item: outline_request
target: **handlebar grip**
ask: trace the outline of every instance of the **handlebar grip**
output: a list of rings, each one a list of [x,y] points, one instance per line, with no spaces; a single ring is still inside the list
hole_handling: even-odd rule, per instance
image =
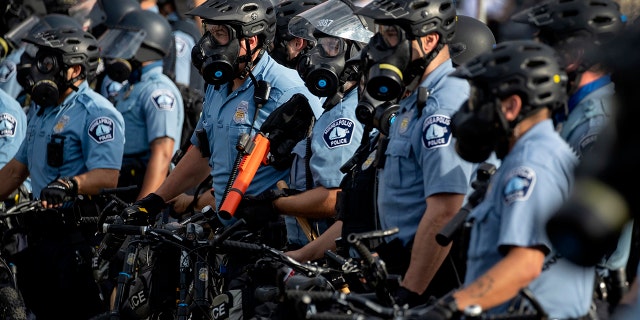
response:
[[[286,290],[285,292],[287,299],[296,300],[300,300],[307,296],[312,301],[320,302],[318,301],[326,301],[337,300],[337,296],[335,296],[340,294],[333,291],[314,291],[292,290]]]
[[[227,240],[223,241],[222,245],[229,248],[238,249],[244,251],[248,251],[254,253],[262,252],[263,248],[261,245],[250,243],[231,240]]]
[[[466,203],[458,212],[441,230],[436,236],[436,240],[439,245],[443,247],[449,245],[452,241],[457,232],[461,229],[469,214],[472,208],[472,204]]]
[[[139,226],[120,224],[109,224],[105,223],[102,227],[103,233],[126,234],[124,235],[145,235],[148,230],[148,226]]]

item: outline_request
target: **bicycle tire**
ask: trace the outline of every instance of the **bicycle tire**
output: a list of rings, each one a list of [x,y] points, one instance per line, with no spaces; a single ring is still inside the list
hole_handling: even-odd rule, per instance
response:
[[[18,291],[12,287],[2,287],[0,290],[0,318],[4,320],[27,320],[27,314],[26,307],[22,298]]]

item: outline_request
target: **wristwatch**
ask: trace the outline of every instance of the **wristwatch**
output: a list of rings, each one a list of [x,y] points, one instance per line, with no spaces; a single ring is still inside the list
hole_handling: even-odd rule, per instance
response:
[[[481,306],[476,304],[472,304],[464,308],[464,312],[463,312],[465,316],[474,319],[479,319],[482,314],[483,311]]]

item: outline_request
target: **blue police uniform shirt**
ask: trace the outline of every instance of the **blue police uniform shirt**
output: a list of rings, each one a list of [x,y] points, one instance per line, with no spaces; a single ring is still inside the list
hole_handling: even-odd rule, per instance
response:
[[[474,165],[461,159],[455,151],[455,140],[452,136],[450,128],[451,117],[468,97],[470,88],[466,80],[446,76],[454,70],[450,59],[432,71],[420,86],[429,89],[429,96],[420,118],[417,106],[417,89],[400,102],[399,114],[391,125],[388,146],[385,152],[386,159],[384,168],[380,174],[379,189],[377,202],[379,210],[381,226],[384,229],[399,227],[399,232],[387,240],[398,237],[405,246],[413,240],[419,223],[426,209],[426,198],[437,193],[448,193],[467,194],[470,190],[470,179]]]
[[[82,174],[94,169],[111,169],[120,170],[125,139],[124,132],[124,121],[122,117],[109,101],[91,89],[85,80],[79,87],[78,91],[74,92],[67,96],[61,105],[42,109],[39,105],[29,109],[26,137],[15,157],[16,160],[26,165],[29,169],[34,197],[39,195],[41,190],[58,177],[71,176]],[[64,137],[63,155],[63,164],[59,167],[49,166],[47,160],[47,145],[52,139],[52,135],[59,135]]]
[[[287,68],[276,63],[268,54],[264,54],[255,66],[252,72],[258,81],[263,80],[270,83],[271,89],[268,101],[262,107],[251,128],[256,110],[256,106],[253,98],[254,92],[254,85],[251,79],[247,79],[239,88],[230,93],[229,83],[221,85],[217,88],[211,85],[207,86],[202,114],[194,131],[205,129],[208,138],[209,146],[201,146],[194,132],[191,138],[191,143],[201,148],[209,148],[211,156],[209,160],[215,199],[222,199],[229,176],[233,169],[237,154],[236,145],[241,134],[251,132],[252,138],[271,112],[287,101],[296,93],[303,93],[307,98],[317,118],[322,109],[319,99],[311,94],[295,71]],[[280,171],[270,166],[261,166],[257,171],[245,194],[258,194],[269,189],[275,189],[277,181],[282,179],[288,182],[289,170]]]
[[[602,130],[608,122],[614,107],[614,103],[613,99],[615,91],[614,85],[609,76],[604,76],[584,86],[571,96],[568,105],[569,112],[566,121],[562,122],[561,127],[560,134],[578,154],[581,157],[590,150]],[[605,268],[614,270],[626,267],[630,252],[631,244],[631,222],[623,230],[619,239],[617,249],[611,254],[609,258],[604,260],[601,266]],[[607,273],[603,269],[602,272]]]
[[[562,124],[560,134],[578,154],[581,157],[593,144],[596,140],[597,136],[608,121],[612,111],[613,105],[614,85],[609,76],[605,76],[597,80],[580,88],[570,99],[568,104],[569,112],[566,120]]]
[[[17,80],[17,65],[19,64],[21,55],[25,50],[25,46],[20,46],[11,52],[0,64],[0,89],[5,91],[10,97],[17,98],[22,90],[23,89]]]
[[[340,171],[340,167],[351,158],[359,146],[365,128],[356,118],[355,111],[358,100],[358,93],[355,89],[347,93],[340,103],[321,115],[316,122],[312,130],[311,141],[311,157],[309,161],[309,168],[313,178],[313,187],[322,186],[328,189],[338,188],[345,174]],[[291,171],[291,182],[290,187],[299,190],[306,190],[306,140],[302,140],[294,149],[295,158]],[[284,216],[287,230],[288,243],[303,246],[309,241],[293,216]],[[326,219],[310,219],[311,226],[319,234],[323,233],[328,227]]]
[[[576,155],[555,131],[551,120],[546,120],[535,125],[517,141],[492,178],[485,199],[470,214],[473,224],[469,245],[465,285],[470,284],[484,274],[507,254],[508,247],[542,247],[547,252],[541,274],[529,284],[529,288],[550,317],[560,319],[575,318],[588,314],[593,292],[595,272],[593,267],[586,268],[575,265],[558,255],[552,246],[545,232],[545,224],[564,201],[568,198],[573,181],[573,171],[577,161]],[[505,313],[509,302],[489,310],[488,313]]]
[[[191,59],[191,50],[199,39],[194,39],[191,35],[180,30],[173,30],[176,49],[175,74],[175,81],[182,84],[190,86],[192,66]],[[176,13],[172,13],[167,16],[168,21],[177,21],[179,18]]]
[[[0,168],[4,167],[15,155],[26,135],[27,121],[26,115],[18,102],[4,91],[0,89]]]
[[[124,152],[125,156],[130,155],[142,155],[141,159],[148,160],[151,142],[157,138],[168,137],[174,140],[173,153],[179,148],[181,136],[184,114],[182,97],[177,87],[167,76],[162,73],[162,61],[156,61],[151,64],[143,66],[140,81],[136,83],[127,83],[122,87],[115,100],[115,106],[124,118],[126,129],[125,133],[126,141]]]

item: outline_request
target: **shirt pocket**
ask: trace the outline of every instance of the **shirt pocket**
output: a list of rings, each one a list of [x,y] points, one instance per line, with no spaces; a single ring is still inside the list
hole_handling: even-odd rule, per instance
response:
[[[412,154],[411,145],[408,140],[400,139],[393,139],[389,144],[385,153],[386,157],[384,171],[388,171],[384,175],[389,178],[387,183],[390,187],[397,188],[404,188],[414,185],[419,181],[422,174],[421,170]]]
[[[485,200],[474,209],[467,220],[472,219],[472,223],[473,225],[469,244],[468,257],[471,259],[481,259],[481,258],[491,254],[496,254],[497,250],[496,246],[500,232],[500,220],[495,213],[495,207],[489,200]]]

